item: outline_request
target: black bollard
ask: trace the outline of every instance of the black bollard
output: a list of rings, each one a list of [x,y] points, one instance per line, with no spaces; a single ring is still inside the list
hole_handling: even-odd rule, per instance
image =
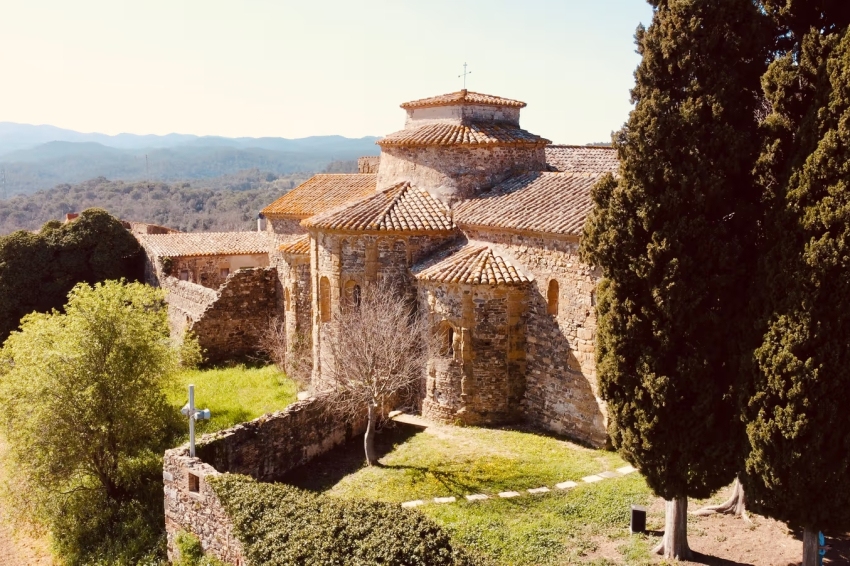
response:
[[[643,533],[646,531],[646,507],[635,505],[631,505],[630,534]]]

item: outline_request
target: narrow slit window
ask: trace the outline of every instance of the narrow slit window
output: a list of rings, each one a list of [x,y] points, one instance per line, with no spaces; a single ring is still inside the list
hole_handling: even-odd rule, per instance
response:
[[[440,333],[440,355],[446,357],[454,357],[454,328],[448,322],[441,324]]]
[[[188,270],[181,270],[180,273],[180,279],[184,281],[189,281],[190,279],[190,274]]]
[[[320,313],[321,321],[323,322],[327,322],[331,320],[330,304],[330,284],[327,277],[322,277],[320,281],[319,290]]]
[[[551,315],[557,315],[559,311],[559,285],[558,281],[553,279],[549,283],[547,295],[547,312]]]
[[[198,493],[200,490],[200,479],[196,474],[188,473],[188,486],[190,492]]]
[[[220,277],[224,279],[225,279],[229,276],[230,272],[229,268],[221,268],[220,271]]]

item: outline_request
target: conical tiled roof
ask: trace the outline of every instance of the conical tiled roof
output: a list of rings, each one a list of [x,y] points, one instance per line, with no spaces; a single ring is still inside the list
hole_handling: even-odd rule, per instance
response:
[[[302,221],[302,225],[308,228],[317,228],[333,230],[359,231],[450,231],[456,228],[446,208],[426,191],[412,186],[406,181],[390,188],[345,206]]]
[[[504,285],[519,285],[533,280],[514,266],[510,260],[504,257],[488,245],[482,244],[469,243],[443,259],[438,257],[436,263],[431,262],[416,270],[416,278],[420,280],[441,283]]]
[[[474,146],[489,145],[545,145],[551,142],[546,139],[538,136],[509,123],[491,122],[472,122],[459,124],[445,123],[434,123],[399,131],[389,135],[377,142],[380,146],[449,145],[470,145]]]
[[[521,108],[525,107],[526,103],[520,101],[508,99],[496,96],[473,92],[463,89],[463,90],[452,93],[411,101],[401,104],[401,107],[405,109],[464,104],[470,104],[494,106],[501,106]]]

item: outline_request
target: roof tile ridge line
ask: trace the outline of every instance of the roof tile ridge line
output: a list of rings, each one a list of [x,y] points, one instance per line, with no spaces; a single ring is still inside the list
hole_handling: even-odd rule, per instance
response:
[[[379,227],[387,217],[391,210],[412,185],[407,181],[402,181],[382,192],[383,193],[389,193],[398,188],[398,194],[391,197],[390,202],[386,204],[382,210],[367,224],[367,228]]]
[[[474,251],[466,249],[466,243],[458,247],[449,248],[446,256],[441,259],[437,259],[426,271],[433,272],[433,276],[436,280],[446,282],[461,282],[460,279],[464,272],[466,263],[468,260],[468,256],[472,255]],[[444,262],[448,262],[447,268],[442,273],[437,267]]]
[[[494,254],[500,255],[507,265],[514,267],[520,277],[525,279],[530,282],[535,280],[529,269],[501,244],[482,240],[469,240],[470,243],[474,242],[483,244],[491,248]]]
[[[483,269],[483,265],[486,264],[486,258],[487,248],[470,250],[469,255],[463,262],[463,282],[470,284],[481,284],[481,273]]]
[[[327,217],[328,218],[349,208],[374,198],[378,193],[373,192],[369,194],[357,197],[349,201],[336,206],[332,208],[302,219],[300,225],[307,227],[316,226],[316,223],[312,221],[320,222]]]

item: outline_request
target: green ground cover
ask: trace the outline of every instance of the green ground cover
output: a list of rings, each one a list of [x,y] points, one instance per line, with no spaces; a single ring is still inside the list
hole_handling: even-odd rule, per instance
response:
[[[453,495],[460,501],[448,504],[429,503],[417,508],[449,531],[455,541],[484,558],[485,563],[503,565],[620,564],[649,564],[650,539],[628,536],[629,504],[647,504],[651,499],[650,491],[638,474],[578,486],[566,492],[553,489],[555,484],[627,465],[615,453],[585,448],[555,437],[525,431],[435,426],[423,431],[408,426],[384,430],[379,436],[380,467],[365,467],[360,443],[354,443],[323,456],[289,475],[287,483],[345,498],[361,498],[396,503],[405,501]],[[462,496],[477,493],[492,495],[504,490],[520,490],[548,486],[553,492],[507,499],[491,498],[485,501],[467,502]]]
[[[197,408],[210,408],[212,416],[211,420],[198,422],[197,429],[198,434],[224,429],[235,425],[284,408],[296,400],[297,386],[289,379],[272,365],[258,368],[251,368],[240,365],[234,367],[186,371],[179,374],[168,392],[168,400],[179,410],[187,401],[187,387],[190,383],[195,385],[195,403]]]

